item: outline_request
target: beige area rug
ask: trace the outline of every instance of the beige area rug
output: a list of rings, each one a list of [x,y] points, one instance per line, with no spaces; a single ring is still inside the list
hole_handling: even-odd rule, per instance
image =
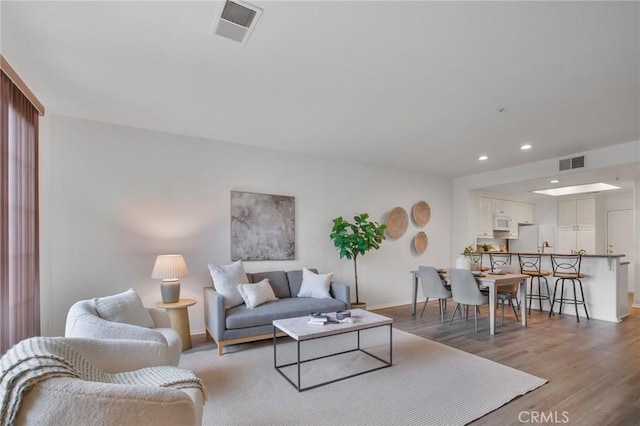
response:
[[[466,424],[545,384],[546,380],[468,353],[393,329],[393,366],[300,393],[274,369],[272,342],[268,341],[232,347],[232,352],[218,358],[214,343],[183,353],[179,366],[191,370],[206,383],[208,395],[203,414],[203,425],[461,425]],[[302,364],[302,387],[372,368],[383,364],[360,352],[347,354]],[[301,344],[303,359],[356,346],[356,333],[345,335],[315,340]],[[364,331],[361,335],[362,347],[383,358],[388,359],[388,327]],[[281,337],[278,341],[278,364],[295,360],[296,346],[291,339]],[[285,373],[295,381],[296,369],[291,367]]]

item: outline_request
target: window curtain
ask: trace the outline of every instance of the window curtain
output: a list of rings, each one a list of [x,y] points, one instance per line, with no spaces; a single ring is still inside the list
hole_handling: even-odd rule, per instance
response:
[[[23,339],[40,334],[38,218],[38,112],[32,104],[5,74],[1,71],[0,92],[0,194],[1,198],[0,219],[0,353],[4,354],[11,346]]]

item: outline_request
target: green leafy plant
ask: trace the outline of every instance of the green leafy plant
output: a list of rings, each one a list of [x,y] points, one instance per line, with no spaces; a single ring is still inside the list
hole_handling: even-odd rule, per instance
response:
[[[466,257],[468,257],[476,252],[476,250],[474,246],[472,245],[468,245],[470,246],[465,247],[462,253],[461,254]]]
[[[354,215],[354,220],[353,224],[340,217],[333,219],[333,225],[330,237],[333,241],[336,248],[339,252],[340,258],[346,258],[354,262],[355,287],[356,303],[359,303],[357,264],[357,256],[365,254],[372,249],[377,250],[385,238],[384,232],[388,226],[374,222],[368,221],[369,215],[365,213]]]
[[[487,243],[483,243],[482,245],[482,249],[486,252],[490,251],[493,247],[492,245]]]

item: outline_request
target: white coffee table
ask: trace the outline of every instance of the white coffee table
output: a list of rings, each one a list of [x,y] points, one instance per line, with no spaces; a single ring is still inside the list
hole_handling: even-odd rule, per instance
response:
[[[308,324],[309,316],[283,319],[273,321],[274,331],[274,367],[280,374],[300,392],[388,367],[392,366],[392,319],[384,316],[360,309],[351,310],[352,316],[358,322],[320,325]],[[360,351],[382,362],[383,365],[343,377],[302,388],[301,383],[300,365],[304,363],[355,351]],[[301,342],[331,336],[348,333],[357,332],[357,347],[332,354],[309,359],[301,360],[300,355],[300,348]],[[389,326],[389,357],[388,361],[370,353],[360,347],[360,330]],[[279,330],[297,342],[297,361],[289,364],[277,365],[277,340],[276,335]],[[290,379],[281,369],[293,365],[297,365],[297,383]],[[335,319],[335,313],[329,313],[330,318]]]

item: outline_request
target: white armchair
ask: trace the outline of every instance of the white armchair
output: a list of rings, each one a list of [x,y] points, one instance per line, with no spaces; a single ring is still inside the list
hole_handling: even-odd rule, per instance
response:
[[[134,304],[120,304],[116,306],[131,310],[137,309],[146,311],[151,318],[147,327],[128,323],[109,320],[101,317],[96,309],[96,299],[80,301],[71,306],[66,319],[65,332],[65,337],[72,337],[94,339],[130,339],[143,341],[149,344],[145,352],[148,356],[146,366],[165,365],[178,365],[182,349],[182,344],[179,334],[171,328],[171,321],[166,312],[157,308],[143,307],[141,301]],[[136,298],[140,300],[133,289],[127,292],[101,299],[106,300],[121,297]],[[141,312],[124,312],[128,316],[139,314]]]
[[[203,394],[199,388],[185,388],[181,389],[151,386],[143,384],[119,384],[88,381],[73,377],[51,377],[39,382],[30,389],[23,398],[14,424],[61,425],[113,424],[200,425],[202,420]],[[148,367],[150,358],[149,347],[160,346],[158,342],[142,342],[138,340],[114,339],[101,340],[66,338],[62,338],[70,346],[81,354],[95,367],[109,373],[118,373]]]

